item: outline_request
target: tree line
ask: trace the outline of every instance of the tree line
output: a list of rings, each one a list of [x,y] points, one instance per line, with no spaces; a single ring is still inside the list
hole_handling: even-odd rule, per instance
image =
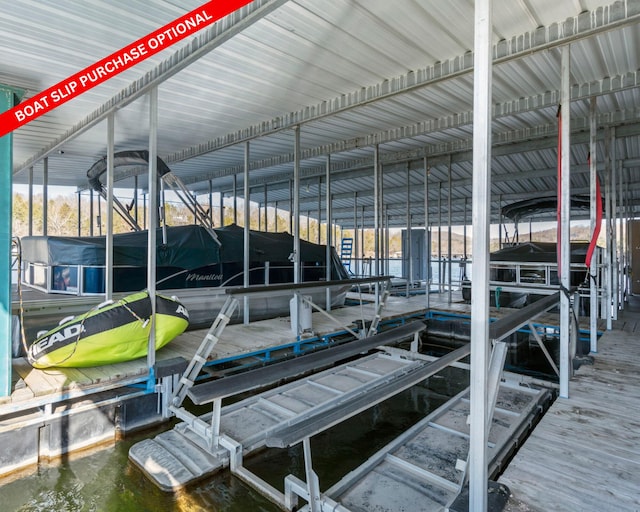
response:
[[[81,195],[79,216],[77,196],[59,196],[49,197],[47,203],[47,234],[61,236],[85,236],[106,234],[106,203],[93,198],[93,216],[90,217],[90,198]],[[264,209],[252,205],[250,213],[250,229],[274,232],[289,232],[289,212],[268,207],[266,227]],[[28,197],[20,193],[13,193],[13,236],[23,237],[29,235],[29,210]],[[326,243],[326,224],[320,224],[316,219],[302,217],[300,223],[300,235],[302,239],[317,243]],[[165,204],[165,221],[170,226],[190,224],[195,222],[193,215],[185,205],[171,202]],[[37,235],[43,234],[43,194],[35,194],[32,200],[32,234]],[[431,243],[432,255],[447,255],[448,243],[446,227],[440,237],[440,251],[438,247],[438,236],[437,229],[432,229],[432,238]],[[234,217],[233,207],[225,206],[223,210],[223,225],[233,224],[236,217],[240,226],[244,223],[244,207],[240,199],[237,213]],[[402,235],[400,229],[391,229],[389,237],[389,253],[393,255],[402,251]],[[364,230],[364,254],[353,255],[357,257],[371,257],[374,253],[375,242],[373,230]],[[452,232],[452,255],[456,258],[465,255],[464,236]],[[534,232],[531,236],[532,240],[554,242],[556,238],[555,228],[543,231]],[[590,234],[588,227],[574,227],[571,236],[572,240],[589,240]],[[114,213],[113,220],[115,233],[127,232],[131,230],[126,222]],[[133,217],[137,211],[138,224],[144,227],[145,214],[144,206],[132,204],[130,213]],[[343,237],[354,237],[353,230],[338,230],[333,245],[338,246]],[[213,219],[215,226],[220,224],[219,206],[214,206]],[[496,250],[499,244],[497,239],[491,239],[491,251]],[[527,232],[519,237],[521,242],[530,240]],[[469,254],[471,250],[471,239],[467,238],[466,250]],[[604,244],[604,229],[600,237],[600,243]]]

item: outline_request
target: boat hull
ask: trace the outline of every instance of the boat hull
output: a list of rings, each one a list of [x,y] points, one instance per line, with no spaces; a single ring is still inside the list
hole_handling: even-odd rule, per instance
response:
[[[146,355],[151,324],[151,303],[147,292],[140,292],[123,298],[115,302],[102,304],[81,315],[63,321],[55,328],[38,337],[28,349],[28,359],[35,368],[62,367],[90,367],[132,360]],[[155,348],[160,349],[177,336],[186,330],[189,320],[187,309],[178,300],[157,294],[156,299],[155,340]]]
[[[190,328],[205,328],[210,326],[227,299],[226,288],[184,289],[171,290],[171,294],[176,296],[188,309],[190,316]],[[290,301],[293,296],[292,290],[284,290],[280,292],[274,292],[268,296],[257,297],[249,294],[247,303],[250,321],[255,321],[272,318],[290,316]],[[330,304],[332,309],[338,308],[344,305],[346,294],[351,285],[335,285],[330,287]],[[323,309],[326,307],[326,288],[319,283],[317,288],[306,290],[302,295],[309,296],[314,304]],[[244,298],[239,294],[238,299],[238,305],[233,316],[229,320],[230,324],[243,322],[245,306]]]

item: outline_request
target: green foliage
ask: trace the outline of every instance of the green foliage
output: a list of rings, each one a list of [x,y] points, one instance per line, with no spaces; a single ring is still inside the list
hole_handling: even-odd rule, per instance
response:
[[[52,197],[48,201],[48,235],[78,236],[78,210],[77,195]],[[83,196],[81,202],[81,235],[86,236],[90,234],[90,222],[93,222],[93,235],[105,234],[106,229],[106,204],[94,197],[93,219],[90,219],[90,206],[88,197]],[[13,194],[13,234],[19,237],[29,235],[29,223],[28,198],[23,194]],[[267,207],[267,225],[265,230],[265,210],[252,204],[250,214],[250,229],[274,232],[276,228],[276,214],[273,207]],[[165,211],[167,225],[181,225],[194,223],[194,216],[185,205],[171,202],[166,204]],[[326,224],[319,224],[316,219],[300,218],[300,237],[317,244],[319,230],[321,243],[326,243]],[[33,235],[42,234],[42,194],[33,197]],[[364,255],[354,253],[354,257],[369,257],[374,255],[375,241],[373,230],[364,230]],[[402,248],[402,237],[400,229],[391,229],[389,236],[389,254],[401,253]],[[464,236],[452,232],[451,252],[455,258],[464,255]],[[277,210],[277,232],[290,232],[289,219],[289,211]],[[534,232],[531,236],[532,241],[543,241],[556,242],[556,229]],[[332,245],[339,248],[342,237],[354,237],[353,230],[332,229]],[[589,240],[590,232],[588,227],[572,226],[571,233],[571,240]],[[129,232],[130,228],[120,216],[114,213],[113,220],[115,233]],[[224,209],[224,226],[234,223],[233,204],[231,200],[227,200]],[[440,236],[440,253],[445,257],[448,253],[448,233],[444,227]],[[432,228],[432,255],[438,255],[438,228]],[[240,199],[238,203],[237,222],[241,227],[244,223],[244,202]],[[144,213],[142,204],[137,204],[138,222],[142,227],[144,223]],[[219,204],[212,207],[214,224],[219,226]],[[598,242],[604,246],[606,233],[603,228]],[[490,251],[498,249],[498,239],[492,239]],[[529,233],[520,234],[520,242],[529,241]],[[467,238],[467,255],[471,254],[471,238]],[[209,208],[208,204],[203,204],[205,210]]]

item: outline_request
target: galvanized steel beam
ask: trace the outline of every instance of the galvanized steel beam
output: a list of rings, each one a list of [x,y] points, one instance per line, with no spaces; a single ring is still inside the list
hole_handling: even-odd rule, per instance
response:
[[[569,293],[570,285],[570,202],[571,198],[570,179],[571,168],[570,125],[571,121],[570,110],[570,48],[568,45],[562,48],[561,65],[561,130],[560,137],[561,143],[560,166],[561,177],[560,181],[561,193],[559,200],[561,200],[560,217],[560,239],[558,243],[560,248],[559,275],[562,291],[560,299],[560,398],[569,398],[569,381],[571,374],[570,347],[570,298]]]
[[[247,28],[288,2],[288,0],[253,0],[252,2],[223,18],[190,40],[170,57],[130,85],[75,125],[52,143],[17,168],[13,173],[17,173],[55,151],[66,142],[82,134],[105,119],[110,113],[122,108],[148,93],[160,84],[172,77],[194,62],[239,34]]]
[[[167,163],[180,161],[237,144],[244,141],[290,129],[294,126],[319,120],[360,107],[448,80],[470,74],[473,70],[473,52],[468,52],[463,55],[378,83],[312,106],[308,106],[298,111],[277,117],[268,122],[261,123],[195,146],[167,157]],[[492,47],[493,64],[498,65],[571,42],[591,37],[604,32],[637,23],[640,19],[640,0],[627,0],[624,4],[620,2],[583,13],[560,23],[556,23],[499,42]],[[577,92],[589,97],[601,90],[616,86],[617,82],[608,77],[599,82],[582,85]],[[473,116],[472,111],[454,116],[463,118],[468,126]],[[345,149],[334,148],[328,152],[337,153]],[[376,141],[372,141],[361,146],[372,146]],[[522,100],[515,100],[511,105],[516,105]],[[437,130],[451,127],[442,125]],[[526,99],[522,99],[524,106],[528,103]],[[551,103],[557,105],[557,97]],[[640,75],[636,73],[636,83]]]
[[[590,101],[590,125],[589,146],[590,202],[590,230],[593,236],[596,229],[596,201],[601,201],[601,197],[596,194],[597,188],[596,186],[598,178],[597,171],[597,157],[596,134],[597,130],[596,113],[597,101],[596,97],[592,97]],[[596,280],[597,270],[597,251],[594,251],[592,257],[589,270],[590,278],[590,352],[597,353],[597,331],[598,309],[598,293]]]
[[[149,149],[148,182],[149,186],[148,225],[147,285],[151,306],[150,330],[147,354],[147,364],[149,375],[147,382],[147,390],[151,392],[155,386],[155,380],[154,369],[156,360],[155,347],[155,322],[156,303],[155,299],[156,285],[156,268],[157,262],[156,255],[157,251],[156,236],[156,231],[158,224],[158,198],[157,145],[158,121],[158,89],[153,87],[149,93]]]
[[[250,143],[246,141],[244,151],[244,218],[243,241],[243,286],[248,287],[250,283],[250,198],[249,177]],[[243,321],[244,325],[248,325],[250,320],[249,303],[249,297],[245,295],[243,298]]]
[[[417,170],[424,156],[429,157],[431,167],[446,166],[450,157],[453,164],[472,160],[472,139],[458,139],[449,143],[432,144],[419,149],[382,154],[379,161],[386,166],[398,165],[398,169],[390,172],[402,172],[403,166],[406,162],[415,162],[412,170]],[[555,147],[557,134],[557,125],[553,123],[530,128],[497,132],[493,136],[492,156],[504,156],[517,153]],[[597,116],[597,126],[609,126],[626,123],[618,127],[618,137],[633,137],[640,134],[640,125],[636,122],[640,114],[640,109],[619,110],[614,114],[601,114]],[[334,180],[351,179],[370,175],[373,164],[371,158],[344,161],[333,161],[332,166]],[[588,144],[589,116],[574,119],[572,123],[572,139],[575,144]],[[192,185],[212,179],[232,176],[242,172],[242,168],[237,165],[224,169],[186,179],[185,183]],[[293,161],[293,153],[287,153],[278,156],[254,161],[251,169],[260,169],[289,164]],[[279,190],[285,187],[292,174],[283,173],[253,180],[252,187],[268,182],[273,190]],[[301,171],[301,180],[313,180],[324,173],[324,166],[312,166]],[[334,153],[333,145],[303,150],[302,161],[324,154],[324,147],[330,153]],[[400,137],[385,138],[383,134],[374,134],[370,137],[383,143],[399,140]],[[555,168],[533,171],[544,176],[551,176],[556,172]],[[496,176],[494,181],[522,179],[511,174],[507,176]],[[366,141],[360,141],[349,148],[334,152],[345,151],[367,146]],[[580,172],[588,172],[586,166],[582,166]],[[631,160],[629,165],[637,166],[637,162]],[[456,180],[454,186],[464,185]],[[414,134],[418,136],[427,134],[423,132]],[[471,179],[464,181],[470,186]],[[598,139],[604,137],[600,132]],[[120,176],[126,178],[129,174]]]
[[[491,130],[492,62],[491,44],[492,28],[492,0],[477,0],[475,4],[474,59],[474,82],[473,101],[474,107],[473,130],[473,162],[472,223],[474,227],[472,272],[474,283],[472,288],[471,325],[470,425],[469,458],[469,511],[486,512],[488,503],[488,454],[487,450],[488,432],[488,380],[489,346],[489,221],[490,215],[487,211],[490,204],[492,135]]]
[[[112,112],[107,118],[107,162],[106,179],[107,207],[106,211],[107,215],[105,245],[105,300],[111,300],[113,293],[113,227],[114,179],[114,159],[115,145],[114,141],[115,131],[115,116]]]

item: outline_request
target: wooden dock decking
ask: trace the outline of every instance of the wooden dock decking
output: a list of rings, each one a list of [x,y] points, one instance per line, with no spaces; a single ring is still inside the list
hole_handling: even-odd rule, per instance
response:
[[[594,366],[581,366],[570,384],[570,398],[557,400],[498,480],[509,486],[513,495],[507,506],[507,512],[577,511],[640,511],[640,400],[640,309],[624,311],[612,330],[601,336]],[[128,362],[96,368],[35,370],[23,359],[13,360],[13,391],[10,397],[0,398],[0,415],[75,394],[91,393],[94,389],[117,388],[146,380],[146,358]],[[287,318],[278,318],[245,325],[229,325],[215,349],[215,357],[220,358],[250,353],[259,349],[290,343],[294,338]],[[203,338],[203,331],[188,331],[156,354],[159,361],[179,356],[190,359]],[[425,296],[391,298],[383,313],[386,318],[400,317],[425,310]],[[374,309],[370,303],[336,310],[332,313],[347,325],[361,319],[371,320]],[[461,315],[469,314],[470,306],[461,302],[454,294],[454,304],[447,304],[447,294],[431,294],[430,308]],[[341,328],[320,313],[313,313],[313,327],[316,334],[333,332]],[[557,315],[547,314],[538,321],[557,325]],[[510,311],[504,308],[500,311],[492,310],[492,316],[498,317]],[[581,328],[589,324],[581,318]]]
[[[12,392],[10,396],[0,398],[0,414],[38,405],[44,402],[59,400],[61,396],[74,396],[99,390],[126,386],[145,380],[148,374],[146,358],[105,366],[86,368],[53,368],[42,370],[35,369],[23,358],[13,359]],[[292,334],[288,317],[253,322],[249,325],[233,324],[226,328],[214,350],[213,357],[219,359],[238,356],[290,343],[296,339]],[[156,353],[157,362],[181,356],[189,361],[200,344],[207,330],[189,330]],[[423,294],[409,297],[390,297],[383,311],[384,319],[404,316],[425,311],[426,299]],[[470,306],[462,301],[460,292],[455,292],[452,304],[448,304],[448,293],[431,293],[430,298],[431,309],[454,314],[470,315]],[[374,314],[374,304],[366,303],[333,310],[331,314],[346,325],[358,320],[370,321]],[[320,313],[313,312],[313,328],[316,336],[338,331],[342,328]],[[538,322],[558,325],[557,315],[547,313],[539,317]],[[499,317],[509,312],[507,308],[500,309],[492,308],[492,317]],[[581,328],[588,328],[588,319],[581,319]],[[31,307],[37,314],[38,306],[35,302]],[[64,301],[73,300],[65,296]]]
[[[12,394],[7,397],[0,397],[0,414],[38,405],[44,402],[57,399],[61,396],[74,396],[92,391],[128,385],[145,380],[148,374],[146,358],[116,364],[87,368],[53,368],[42,370],[34,369],[25,358],[17,358],[12,361]],[[235,324],[227,326],[214,350],[213,358],[223,359],[291,343],[295,340],[288,317],[253,322],[249,325]],[[185,332],[155,354],[158,362],[180,356],[190,361],[208,330],[203,329]],[[407,298],[391,297],[383,311],[383,317],[388,318],[398,317],[424,310],[426,301],[423,295]],[[374,307],[371,303],[361,306],[351,306],[331,311],[334,316],[346,325],[358,320],[370,321],[373,317]],[[313,312],[313,330],[318,335],[339,331],[341,327],[319,313]],[[455,303],[446,307],[452,311],[463,313],[468,311],[468,305]],[[439,297],[431,297],[432,303],[446,306],[446,295]]]
[[[571,512],[640,511],[640,338],[636,330],[638,315],[625,313],[622,318],[614,323],[614,330],[608,331],[598,340],[598,353],[594,355],[594,366],[580,366],[571,382],[568,399],[557,399],[498,480],[510,488],[512,495],[506,508],[508,512],[534,512],[561,511]]]

